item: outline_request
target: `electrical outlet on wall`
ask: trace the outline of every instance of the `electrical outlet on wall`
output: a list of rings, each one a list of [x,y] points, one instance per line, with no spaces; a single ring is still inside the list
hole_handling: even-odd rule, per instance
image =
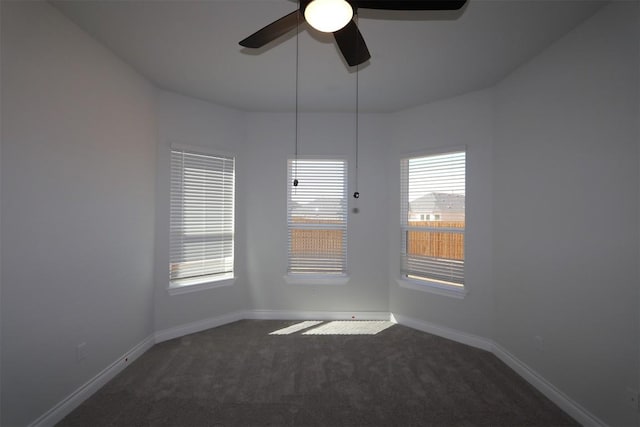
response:
[[[626,391],[625,396],[626,404],[637,410],[640,410],[639,396],[639,392],[630,388],[627,388]]]
[[[76,358],[78,362],[79,362],[87,357],[87,347],[86,342],[82,342],[76,346]]]
[[[537,334],[534,338],[535,346],[538,351],[541,351],[543,348],[544,344],[544,340],[542,336],[538,335]]]

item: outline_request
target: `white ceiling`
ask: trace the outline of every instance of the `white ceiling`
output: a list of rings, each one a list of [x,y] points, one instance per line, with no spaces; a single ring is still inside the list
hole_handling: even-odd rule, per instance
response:
[[[243,48],[237,42],[276,19],[296,9],[296,2],[285,0],[119,0],[57,0],[52,3],[63,13],[157,85],[165,89],[237,109],[253,111],[281,111],[295,109],[296,39],[294,32],[257,51]],[[373,58],[359,69],[359,111],[389,112],[457,95],[491,86],[587,18],[603,5],[602,1],[578,0],[470,0],[458,16],[449,12],[403,12],[359,10],[359,26]],[[346,66],[330,35],[313,32],[305,27],[299,34],[299,109],[310,111],[354,111],[356,95],[356,72]]]

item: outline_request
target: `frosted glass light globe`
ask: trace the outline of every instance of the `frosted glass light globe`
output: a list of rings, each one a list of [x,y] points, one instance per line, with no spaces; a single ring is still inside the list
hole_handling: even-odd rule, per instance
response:
[[[344,0],[314,0],[308,4],[304,12],[305,19],[312,27],[319,31],[329,33],[337,31],[347,25],[353,16],[353,10],[350,4]]]

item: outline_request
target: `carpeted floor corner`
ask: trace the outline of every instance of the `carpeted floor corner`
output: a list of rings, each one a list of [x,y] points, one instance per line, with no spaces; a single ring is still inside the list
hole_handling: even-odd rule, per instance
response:
[[[576,422],[490,353],[399,325],[360,324],[369,335],[356,335],[359,325],[338,325],[325,322],[300,326],[301,330],[272,333],[302,323],[298,321],[244,320],[227,325],[158,344],[147,352],[60,422],[57,426],[332,426],[578,426]]]

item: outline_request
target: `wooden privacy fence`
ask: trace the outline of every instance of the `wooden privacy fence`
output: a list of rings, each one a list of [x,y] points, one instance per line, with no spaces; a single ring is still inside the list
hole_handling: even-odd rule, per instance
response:
[[[343,247],[343,230],[327,229],[314,229],[300,228],[302,229],[291,228],[290,233],[290,251],[293,256],[299,256],[315,254],[338,254],[342,253]],[[321,220],[309,218],[297,217],[293,217],[291,222],[301,224],[335,224],[338,226],[343,222],[338,220]]]
[[[343,248],[343,230],[327,230],[291,229],[291,253],[295,255],[326,254],[338,254],[342,252]]]
[[[440,232],[428,230],[429,231],[407,231],[407,254],[425,256],[448,259],[464,260],[464,232]],[[464,230],[465,221],[411,221],[407,225],[411,227],[447,228]]]
[[[464,233],[428,231],[407,231],[407,254],[458,260],[464,260]],[[300,256],[312,254],[340,254],[343,249],[343,230],[311,229],[299,229],[294,228],[290,229],[291,237],[291,255]],[[412,227],[447,228],[464,230],[465,221],[410,221],[407,226]],[[292,222],[308,224],[313,223],[332,224],[338,224],[341,222],[325,220],[316,222],[310,219],[297,218]]]

